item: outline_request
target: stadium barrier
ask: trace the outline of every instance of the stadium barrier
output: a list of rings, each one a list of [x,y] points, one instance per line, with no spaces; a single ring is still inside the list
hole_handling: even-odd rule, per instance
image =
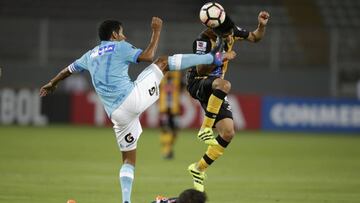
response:
[[[91,92],[86,94],[73,94],[71,99],[72,103],[71,122],[77,124],[94,124],[100,126],[110,124],[109,120],[107,119],[101,103],[94,92]],[[232,109],[234,116],[235,125],[237,129],[260,129],[260,106],[261,104],[259,96],[253,96],[231,95],[227,98],[232,105]],[[184,94],[181,98],[181,114],[178,118],[179,127],[184,128],[196,128],[200,127],[204,113],[203,113],[200,105],[188,95]],[[143,127],[159,127],[159,120],[158,105],[154,104],[142,114],[141,119]]]
[[[360,132],[360,101],[353,99],[311,98],[267,97],[262,97],[255,95],[236,95],[232,94],[227,97],[228,101],[231,103],[235,126],[239,130],[276,130],[293,131]],[[100,101],[94,92],[63,94],[59,93],[40,99],[38,95],[38,90],[22,89],[16,90],[7,88],[0,90],[0,125],[7,125],[17,124],[22,125],[46,125],[50,123],[68,123],[82,125],[111,126],[111,122],[107,117]],[[188,94],[184,94],[181,98],[182,112],[178,119],[179,126],[182,128],[198,128],[201,124],[203,117],[203,111],[198,102],[192,99]],[[141,121],[144,127],[159,127],[159,120],[158,107],[155,103],[145,112],[141,115]]]
[[[320,131],[335,132],[339,131],[344,132],[356,132],[360,133],[360,101],[353,99],[338,99],[316,98],[298,98],[276,97],[263,97],[262,102],[262,129],[267,130],[304,131]]]

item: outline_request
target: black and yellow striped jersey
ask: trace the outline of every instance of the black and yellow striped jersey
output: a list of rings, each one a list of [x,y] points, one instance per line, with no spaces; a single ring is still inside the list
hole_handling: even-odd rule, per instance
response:
[[[160,84],[160,90],[159,107],[159,111],[162,113],[170,113],[175,115],[180,114],[180,99],[182,86],[182,73],[179,71],[169,71],[163,78]]]
[[[208,30],[203,31],[198,38],[194,41],[193,46],[193,52],[197,54],[204,54],[209,53],[216,43],[216,37],[217,37],[214,32],[210,29],[206,29]],[[225,41],[224,50],[222,51],[228,52],[232,50],[234,43],[238,40],[245,39],[249,36],[249,32],[246,30],[239,27],[235,26],[233,30],[233,33],[230,41]],[[228,61],[227,61],[221,66],[219,66],[212,69],[208,74],[208,75],[215,76],[223,78],[227,70],[228,66]],[[191,71],[194,71],[194,67],[193,70]]]

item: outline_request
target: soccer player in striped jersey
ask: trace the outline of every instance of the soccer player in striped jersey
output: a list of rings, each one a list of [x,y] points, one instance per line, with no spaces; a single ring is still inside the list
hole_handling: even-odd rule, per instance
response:
[[[151,22],[152,34],[148,47],[144,50],[135,47],[127,41],[123,31],[125,31],[121,23],[115,20],[107,20],[101,23],[98,32],[101,41],[99,45],[94,47],[61,71],[40,89],[40,96],[46,96],[55,90],[59,82],[70,76],[74,73],[88,71],[91,77],[93,86],[103,105],[108,116],[112,121],[118,145],[122,154],[123,163],[121,167],[119,175],[122,193],[123,203],[130,203],[130,200],[136,160],[136,148],[142,129],[139,119],[141,113],[143,112],[159,98],[159,84],[164,74],[169,71],[181,70],[195,65],[204,64],[222,64],[224,60],[235,58],[235,52],[228,54],[219,54],[215,48],[211,53],[203,55],[191,54],[178,54],[171,56],[162,56],[153,61],[159,42],[162,25],[162,20],[157,17],[153,17]],[[141,72],[135,81],[131,80],[128,74],[129,64],[139,62],[154,62]]]
[[[161,151],[163,158],[168,159],[172,159],[174,156],[174,152],[173,150],[178,130],[178,124],[177,119],[181,112],[180,98],[183,89],[184,83],[182,79],[182,73],[179,71],[171,71],[166,74],[163,78],[160,84],[160,96],[158,104],[160,116],[160,120],[161,132],[160,137]]]
[[[221,65],[199,65],[190,69],[187,75],[187,89],[192,97],[198,100],[205,112],[204,120],[197,137],[209,145],[207,151],[198,162],[190,165],[188,169],[193,178],[195,188],[200,191],[204,191],[204,186],[205,170],[217,159],[222,155],[225,149],[231,141],[235,133],[231,107],[227,101],[226,97],[230,90],[232,84],[227,80],[223,78],[228,68],[228,62],[225,62]],[[235,25],[228,15],[225,20],[219,27],[212,29],[209,28],[201,33],[198,39],[193,42],[193,51],[197,54],[204,54],[209,53],[211,49],[215,45],[217,37],[221,37],[224,41],[224,53],[231,52],[234,45],[237,41],[246,40],[250,42],[257,42],[261,40],[265,34],[265,30],[269,17],[269,12],[261,11],[258,16],[258,26],[256,30],[250,32]],[[212,128],[216,128],[218,132],[218,137],[214,137]]]

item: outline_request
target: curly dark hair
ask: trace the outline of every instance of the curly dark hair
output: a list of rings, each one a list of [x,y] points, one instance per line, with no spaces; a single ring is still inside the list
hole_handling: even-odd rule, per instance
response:
[[[118,21],[114,20],[104,20],[100,25],[98,29],[98,34],[101,41],[108,41],[111,37],[113,31],[118,32],[119,32],[120,28],[122,27],[122,23]]]
[[[194,189],[187,189],[180,194],[178,199],[176,203],[205,203],[207,199],[206,193],[198,191]]]

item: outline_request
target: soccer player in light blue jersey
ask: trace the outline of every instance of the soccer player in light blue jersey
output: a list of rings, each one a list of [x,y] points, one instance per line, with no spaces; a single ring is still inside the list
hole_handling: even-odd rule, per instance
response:
[[[45,96],[54,91],[60,81],[68,77],[74,73],[86,71],[90,72],[91,80],[96,92],[102,102],[106,112],[112,122],[118,144],[122,154],[123,162],[119,175],[122,192],[123,203],[130,203],[132,184],[134,177],[134,171],[136,160],[136,148],[142,129],[139,119],[141,113],[143,112],[159,98],[159,84],[164,74],[168,71],[173,71],[185,69],[192,66],[202,64],[220,64],[224,61],[233,59],[237,55],[233,52],[222,54],[217,52],[218,48],[208,54],[201,55],[193,54],[178,54],[171,56],[162,56],[157,59],[140,73],[135,81],[131,80],[128,74],[129,65],[132,63],[145,62],[152,62],[154,58],[159,42],[162,25],[162,20],[157,17],[153,17],[151,22],[152,34],[148,47],[144,50],[139,49],[130,44],[123,33],[123,27],[120,22],[113,20],[107,20],[102,23],[99,28],[99,37],[102,43],[87,52],[82,56],[60,72],[44,86],[40,90],[40,96]]]

